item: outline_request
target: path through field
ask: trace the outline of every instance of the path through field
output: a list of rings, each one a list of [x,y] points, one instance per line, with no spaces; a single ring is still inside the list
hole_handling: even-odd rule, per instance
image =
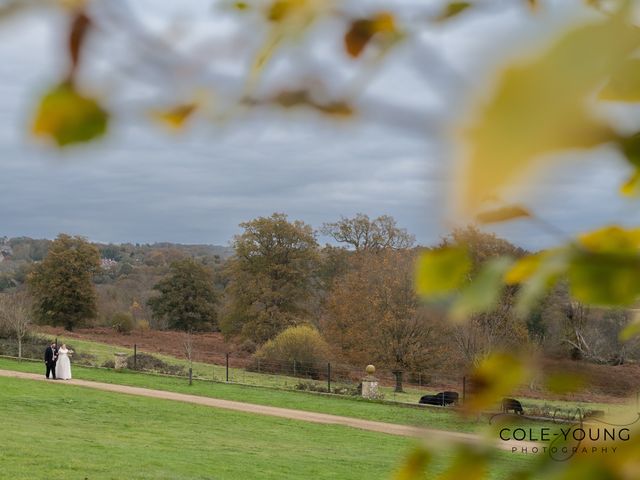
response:
[[[171,400],[249,413],[265,415],[316,423],[339,425],[394,435],[421,438],[431,443],[451,442],[476,443],[483,441],[481,437],[473,434],[407,426],[320,413],[246,403],[144,388],[75,379],[62,381],[46,380],[43,375],[5,370],[0,369],[0,377],[8,377],[48,382],[57,384],[72,385],[112,392],[162,399]],[[518,451],[523,447],[533,447],[538,445],[531,442],[501,442],[495,441],[495,446],[500,449],[511,451],[512,447],[518,447]]]

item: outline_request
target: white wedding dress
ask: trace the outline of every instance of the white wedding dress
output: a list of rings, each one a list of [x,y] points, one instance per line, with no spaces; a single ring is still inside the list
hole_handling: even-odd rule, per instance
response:
[[[56,365],[56,378],[64,380],[71,379],[71,368],[69,356],[68,357],[69,349],[58,349],[58,357]]]

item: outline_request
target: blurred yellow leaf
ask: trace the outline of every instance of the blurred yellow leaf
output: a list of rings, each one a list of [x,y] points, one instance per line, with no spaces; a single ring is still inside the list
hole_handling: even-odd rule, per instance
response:
[[[451,2],[446,5],[444,9],[435,19],[436,21],[441,22],[449,19],[454,17],[458,15],[473,5],[469,2],[463,1],[459,1],[457,2]]]
[[[590,252],[620,254],[640,254],[640,228],[627,229],[617,226],[608,226],[588,233],[582,234],[578,237],[578,241],[581,247],[582,247]]]
[[[188,103],[186,104],[178,105],[170,109],[163,111],[154,112],[153,117],[158,121],[172,129],[177,130],[182,129],[189,118],[191,118],[197,108],[196,103]]]
[[[618,146],[627,160],[634,168],[633,172],[629,179],[621,186],[621,194],[629,196],[637,196],[640,192],[640,133],[626,137],[622,137],[618,139]]]
[[[530,278],[537,270],[540,266],[543,260],[549,256],[548,252],[542,252],[529,255],[519,259],[513,264],[505,274],[504,279],[505,283],[512,285],[522,283]]]
[[[482,448],[478,446],[460,445],[457,450],[451,465],[446,470],[436,477],[439,480],[479,480],[487,478],[489,462],[492,455],[490,449]]]
[[[640,59],[636,58],[631,58],[622,64],[613,74],[599,95],[599,98],[606,100],[628,102],[636,102],[640,101]]]
[[[394,480],[417,480],[422,479],[425,470],[431,459],[430,453],[423,447],[416,447],[407,457],[403,464],[394,476]]]
[[[544,52],[533,60],[507,68],[501,75],[492,98],[481,110],[475,121],[464,133],[469,149],[469,158],[461,170],[461,206],[468,212],[475,212],[485,199],[494,196],[499,190],[525,180],[530,181],[529,171],[538,157],[558,150],[590,147],[616,138],[610,128],[587,113],[587,100],[595,90],[640,44],[640,29],[629,24],[626,8],[614,15],[599,22],[578,27],[559,38]]]
[[[471,269],[471,263],[467,249],[460,247],[447,247],[433,250],[422,253],[418,259],[416,269],[416,289],[418,294],[424,297],[435,297],[444,295],[452,292],[458,289],[466,280],[467,276]]]
[[[522,360],[512,355],[504,353],[494,353],[481,361],[472,374],[470,381],[470,394],[464,405],[465,410],[472,412],[478,412],[492,407],[504,397],[512,393],[514,389],[527,380],[530,374],[529,370]]]
[[[621,185],[620,190],[620,194],[627,196],[638,196],[640,193],[640,169],[636,169],[628,179]]]
[[[255,88],[259,75],[271,59],[278,48],[283,42],[297,39],[322,15],[329,11],[333,4],[333,0],[275,0],[269,6],[266,13],[267,20],[271,22],[271,27],[261,48],[257,53],[247,80],[247,84],[244,92],[249,96]]]
[[[567,248],[559,248],[540,252],[520,259],[505,273],[504,282],[510,285],[519,284],[521,285],[517,294],[515,308],[516,314],[521,317],[526,317],[534,306],[542,297],[566,272],[569,262],[569,256]]]
[[[321,103],[313,99],[309,91],[305,90],[287,90],[277,94],[273,102],[285,108],[290,108],[300,106],[306,106],[326,114],[340,117],[342,116],[347,117],[353,115],[353,108],[347,103],[343,101],[336,101]]]
[[[551,392],[558,394],[564,394],[578,391],[584,388],[586,384],[586,379],[581,374],[562,372],[556,372],[547,376],[545,380],[546,388]]]
[[[494,309],[499,300],[503,290],[503,278],[506,272],[512,264],[513,260],[507,257],[501,257],[486,262],[472,281],[462,289],[460,296],[456,300],[450,312],[450,317],[455,321],[461,321],[476,313],[481,313],[488,312]]]
[[[638,255],[609,253],[588,253],[576,252],[572,257],[569,265],[568,274],[571,293],[576,299],[588,304],[606,306],[629,305],[635,302],[640,294],[640,259]]]
[[[477,214],[476,219],[480,224],[494,223],[512,220],[518,218],[527,218],[531,216],[531,213],[524,207],[517,205],[509,206],[482,212]]]
[[[371,18],[354,20],[351,24],[344,38],[345,48],[348,54],[353,57],[358,57],[373,38],[377,35],[385,35],[392,38],[397,35],[397,31],[394,18],[392,14],[387,12],[381,12]]]
[[[640,316],[636,315],[629,323],[619,334],[619,341],[626,342],[639,335],[640,335]]]
[[[109,115],[94,99],[84,96],[75,90],[71,84],[65,83],[55,87],[44,95],[38,107],[32,129],[34,135],[51,139],[60,147],[76,143],[87,142],[103,135],[107,129]]]
[[[537,11],[538,7],[539,9],[539,4],[538,0],[526,0],[527,3],[529,7],[532,11]]]

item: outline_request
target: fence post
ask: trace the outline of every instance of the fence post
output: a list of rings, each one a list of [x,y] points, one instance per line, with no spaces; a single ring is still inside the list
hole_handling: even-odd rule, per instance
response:
[[[137,344],[134,344],[134,370],[137,369]]]
[[[226,382],[229,382],[229,353],[226,353]]]
[[[329,363],[327,363],[327,376],[328,388],[327,392],[330,393],[331,393],[331,364]]]
[[[294,358],[293,363],[293,376],[295,377],[297,374],[296,364],[296,360]]]
[[[189,370],[189,385],[192,385],[192,367],[190,367]]]
[[[466,397],[466,376],[463,376],[462,392],[462,396],[463,404],[465,403]]]

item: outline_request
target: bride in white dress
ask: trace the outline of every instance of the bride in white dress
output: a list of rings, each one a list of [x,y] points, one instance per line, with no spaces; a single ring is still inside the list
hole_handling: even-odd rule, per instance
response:
[[[73,351],[68,349],[64,343],[58,351],[58,357],[56,365],[56,378],[64,380],[70,379],[72,378],[70,360],[69,358]]]

